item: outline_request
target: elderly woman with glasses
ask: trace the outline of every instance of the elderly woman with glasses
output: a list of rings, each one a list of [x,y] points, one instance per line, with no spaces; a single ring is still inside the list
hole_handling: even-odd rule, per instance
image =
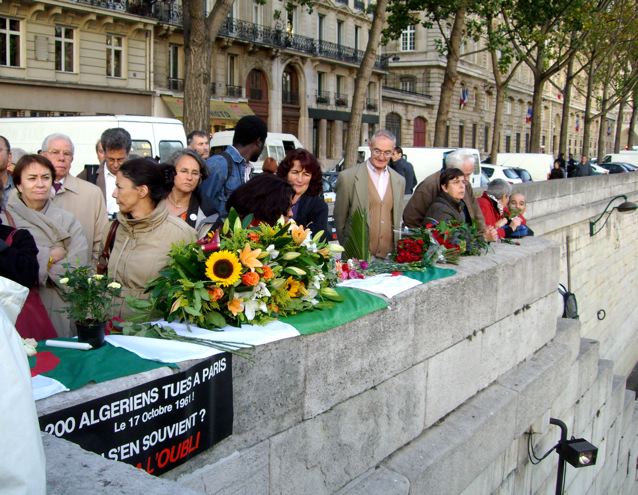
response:
[[[431,219],[440,222],[458,221],[464,223],[471,223],[471,218],[464,202],[465,194],[465,178],[462,170],[455,168],[450,168],[441,172],[439,181],[440,187],[439,193],[426,212],[426,219]]]

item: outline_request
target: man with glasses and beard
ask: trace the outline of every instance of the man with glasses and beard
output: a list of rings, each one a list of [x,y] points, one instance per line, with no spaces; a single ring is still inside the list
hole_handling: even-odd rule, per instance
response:
[[[340,173],[337,180],[334,218],[339,242],[344,246],[351,233],[352,214],[359,209],[364,212],[368,224],[370,254],[379,259],[387,258],[394,250],[395,243],[398,239],[401,222],[405,184],[404,178],[388,166],[396,143],[395,135],[386,130],[380,130],[375,133],[369,143],[371,157],[365,162]]]

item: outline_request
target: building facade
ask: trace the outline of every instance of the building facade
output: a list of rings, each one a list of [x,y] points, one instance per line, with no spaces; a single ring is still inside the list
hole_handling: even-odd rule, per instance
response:
[[[4,95],[9,95],[0,105],[0,116],[44,116],[110,114],[115,113],[183,117],[184,45],[181,1],[153,2],[127,0],[78,0],[74,1],[0,2],[0,84]],[[355,76],[366,46],[370,19],[364,12],[368,2],[348,0],[322,2],[311,11],[298,7],[287,10],[284,1],[261,5],[243,0],[237,1],[218,35],[211,70],[211,131],[230,128],[244,115],[257,114],[267,121],[270,131],[293,133],[329,167],[341,158],[348,126]],[[384,61],[379,57],[369,83],[362,141],[378,127]]]
[[[436,45],[442,41],[441,33],[434,28],[428,29],[418,24],[403,30],[400,37],[386,46],[389,66],[383,82],[381,124],[396,133],[402,146],[432,146],[437,109],[447,59],[439,54]],[[461,146],[477,148],[484,157],[491,151],[496,92],[489,53],[481,43],[468,40],[463,46],[458,68],[459,76],[454,92],[445,135],[446,146]],[[544,89],[542,116],[532,116],[533,76],[526,64],[520,64],[507,88],[498,140],[500,152],[528,152],[529,148],[531,121],[535,118],[541,118],[541,149],[547,153],[558,154],[563,103],[561,89],[564,83],[561,75],[546,83]],[[574,85],[570,107],[567,150],[577,156],[582,148],[585,105],[582,76]],[[605,149],[610,150],[613,146],[616,114],[611,111],[605,122]],[[593,156],[597,152],[599,120],[594,120],[591,125],[589,149]]]

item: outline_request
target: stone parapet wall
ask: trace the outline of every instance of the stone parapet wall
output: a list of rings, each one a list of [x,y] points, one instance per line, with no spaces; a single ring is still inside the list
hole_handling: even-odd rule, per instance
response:
[[[587,221],[603,209],[609,197],[619,191],[635,197],[636,183],[611,177],[542,182],[525,187],[530,205],[529,223],[542,237],[523,239],[520,246],[498,244],[485,256],[462,259],[455,276],[422,285],[392,299],[390,307],[328,332],[284,340],[256,348],[253,361],[234,359],[234,435],[163,476],[194,491],[211,494],[415,494],[554,493],[557,454],[534,466],[526,454],[530,430],[537,456],[549,450],[560,437],[559,429],[549,425],[550,416],[563,419],[574,437],[585,437],[600,448],[597,466],[578,470],[567,466],[567,493],[636,493],[637,414],[634,394],[625,391],[622,362],[638,362],[638,352],[630,343],[635,340],[634,304],[624,297],[632,297],[631,247],[625,244],[636,235],[637,219],[614,217],[600,235],[589,239]],[[566,273],[564,238],[570,236],[573,290],[578,294],[581,322],[561,319],[562,301],[555,289]],[[40,401],[41,413],[127,386],[133,376]],[[598,272],[611,278],[604,287],[608,294],[585,295],[590,279],[598,280]],[[603,296],[619,298],[601,324],[594,311]],[[625,319],[613,340],[607,323]],[[586,270],[587,252],[599,268]],[[616,256],[603,256],[611,245]],[[145,378],[169,372],[155,370]],[[65,442],[56,442],[57,456]]]

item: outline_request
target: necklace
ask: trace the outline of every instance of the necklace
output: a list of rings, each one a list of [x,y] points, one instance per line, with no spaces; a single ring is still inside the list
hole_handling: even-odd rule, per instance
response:
[[[188,204],[184,205],[181,205],[176,202],[172,199],[172,194],[169,194],[167,198],[170,204],[174,206],[175,208],[186,209],[188,206]]]

